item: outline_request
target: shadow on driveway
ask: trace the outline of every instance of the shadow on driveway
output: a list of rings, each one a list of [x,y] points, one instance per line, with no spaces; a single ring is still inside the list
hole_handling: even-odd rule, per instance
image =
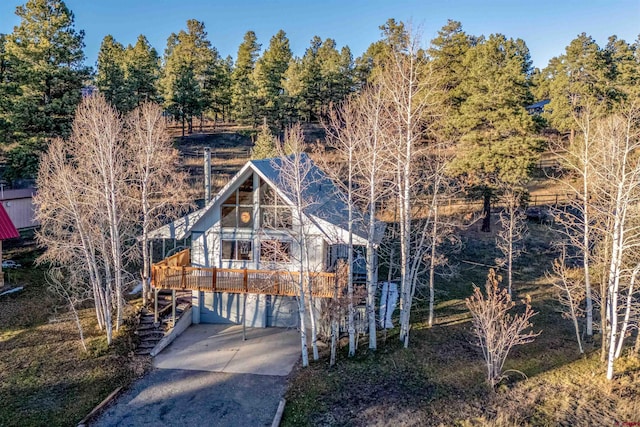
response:
[[[247,341],[242,340],[242,325],[221,325],[199,324],[190,327],[154,359],[154,366],[163,369],[181,369],[200,370],[212,372],[241,373],[284,376],[288,375],[300,356],[300,333],[294,329],[272,328],[247,328]]]
[[[185,426],[189,425],[224,426],[261,426],[270,425],[286,386],[286,377],[300,357],[300,340],[298,331],[275,328],[247,328],[247,340],[242,342],[242,327],[235,325],[193,325],[154,359],[154,369],[124,393],[91,425],[100,426]]]

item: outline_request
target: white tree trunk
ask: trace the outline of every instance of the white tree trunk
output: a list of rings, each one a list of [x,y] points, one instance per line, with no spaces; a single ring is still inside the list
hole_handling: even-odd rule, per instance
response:
[[[304,288],[302,283],[299,283],[299,290],[300,294],[298,300],[298,306],[300,321],[300,332],[301,344],[302,366],[306,368],[309,364],[308,353],[307,341],[306,328],[306,316],[305,297],[305,293]]]
[[[629,324],[630,317],[633,299],[633,294],[635,282],[637,275],[640,270],[640,265],[638,265],[633,271],[630,283],[625,306],[625,313],[622,326],[620,332],[620,337],[618,341],[618,345],[615,354],[615,358],[620,358],[622,350],[624,341]]]
[[[612,242],[612,248],[608,282],[608,313],[610,324],[610,330],[607,363],[607,372],[606,376],[608,380],[612,380],[614,373],[614,363],[616,356],[617,340],[625,337],[619,337],[618,324],[618,308],[619,286],[623,239],[623,225],[620,217],[622,213],[620,209],[623,208],[622,203],[622,188],[619,184],[616,198]]]
[[[585,277],[586,329],[587,336],[593,336],[593,306],[591,285],[590,272],[590,255],[589,250],[590,228],[588,210],[588,183],[587,185],[588,172],[585,165],[585,172],[583,178],[583,191],[584,193],[583,200],[583,264]]]
[[[376,320],[375,297],[377,285],[377,265],[376,248],[374,244],[374,239],[376,236],[376,204],[377,196],[376,192],[377,182],[376,176],[378,165],[378,161],[377,144],[374,142],[372,153],[372,163],[369,176],[369,207],[367,250],[366,254],[367,282],[367,313],[369,337],[369,349],[374,350],[377,348],[377,333]]]
[[[355,311],[354,307],[353,268],[353,195],[352,191],[353,169],[353,148],[350,147],[348,155],[348,203],[348,248],[347,260],[348,266],[347,270],[348,274],[347,281],[348,303],[348,323],[349,349],[348,353],[350,357],[354,356],[356,351],[356,334],[354,320]]]
[[[435,195],[434,200],[435,204],[433,212],[433,216],[431,240],[431,248],[429,272],[429,313],[428,322],[429,328],[433,326],[435,315],[434,311],[435,295],[435,267],[437,251],[438,221],[438,207]]]

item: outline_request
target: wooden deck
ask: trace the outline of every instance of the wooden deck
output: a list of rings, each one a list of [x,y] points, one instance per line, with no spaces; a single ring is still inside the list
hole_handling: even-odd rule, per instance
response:
[[[152,266],[152,286],[157,289],[184,290],[192,290],[210,292],[247,293],[289,296],[297,296],[299,273],[283,271],[240,269],[208,268],[193,267],[186,265],[189,259],[187,250],[166,259]],[[313,297],[326,298],[331,298],[335,296],[337,283],[335,273],[313,272],[310,276]]]

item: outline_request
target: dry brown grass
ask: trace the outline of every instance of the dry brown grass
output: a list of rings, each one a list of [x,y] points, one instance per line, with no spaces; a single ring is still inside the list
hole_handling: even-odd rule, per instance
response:
[[[598,338],[587,344],[588,357],[580,358],[570,322],[562,319],[553,296],[553,287],[543,275],[557,255],[550,241],[553,235],[545,226],[530,224],[532,229],[527,241],[529,251],[518,264],[515,286],[518,299],[531,294],[533,308],[540,313],[532,319],[535,330],[543,333],[532,343],[515,348],[509,355],[505,369],[522,371],[528,379],[510,370],[509,377],[494,393],[486,385],[484,367],[479,349],[472,344],[469,315],[463,301],[471,292],[471,283],[482,284],[494,257],[493,233],[481,233],[475,228],[464,231],[464,251],[455,258],[473,263],[460,263],[460,277],[437,281],[437,324],[430,329],[427,324],[427,303],[421,302],[414,308],[410,347],[405,349],[398,343],[398,330],[379,332],[379,349],[371,355],[364,347],[351,360],[341,351],[337,365],[329,370],[327,359],[313,365],[308,369],[301,369],[292,376],[283,425],[339,425],[362,426],[376,425],[427,426],[585,426],[640,422],[640,361],[632,357],[622,358],[615,367],[621,374],[609,384],[604,377],[604,365],[599,361]]]
[[[108,348],[103,333],[97,329],[94,309],[88,308],[80,312],[89,352],[82,351],[76,326],[62,304],[49,294],[44,283],[44,269],[31,265],[35,255],[31,250],[14,249],[9,252],[10,257],[19,261],[24,267],[11,272],[13,284],[25,287],[22,292],[0,297],[0,426],[62,426],[75,425],[98,403],[117,387],[127,385],[147,368],[149,359],[133,357],[131,352],[133,344],[130,327],[124,327],[117,336],[112,347]]]

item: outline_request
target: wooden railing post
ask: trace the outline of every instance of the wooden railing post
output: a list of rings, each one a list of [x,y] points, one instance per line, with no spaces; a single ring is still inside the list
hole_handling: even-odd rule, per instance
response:
[[[246,267],[244,270],[243,285],[245,294],[247,291],[248,293],[248,271]]]
[[[217,270],[214,266],[212,269],[212,291],[215,292],[216,290],[217,272]]]
[[[184,266],[181,266],[181,280],[180,284],[181,288],[185,289],[186,285],[186,271]]]
[[[279,283],[279,272],[275,272],[275,294],[278,295],[280,294]]]

